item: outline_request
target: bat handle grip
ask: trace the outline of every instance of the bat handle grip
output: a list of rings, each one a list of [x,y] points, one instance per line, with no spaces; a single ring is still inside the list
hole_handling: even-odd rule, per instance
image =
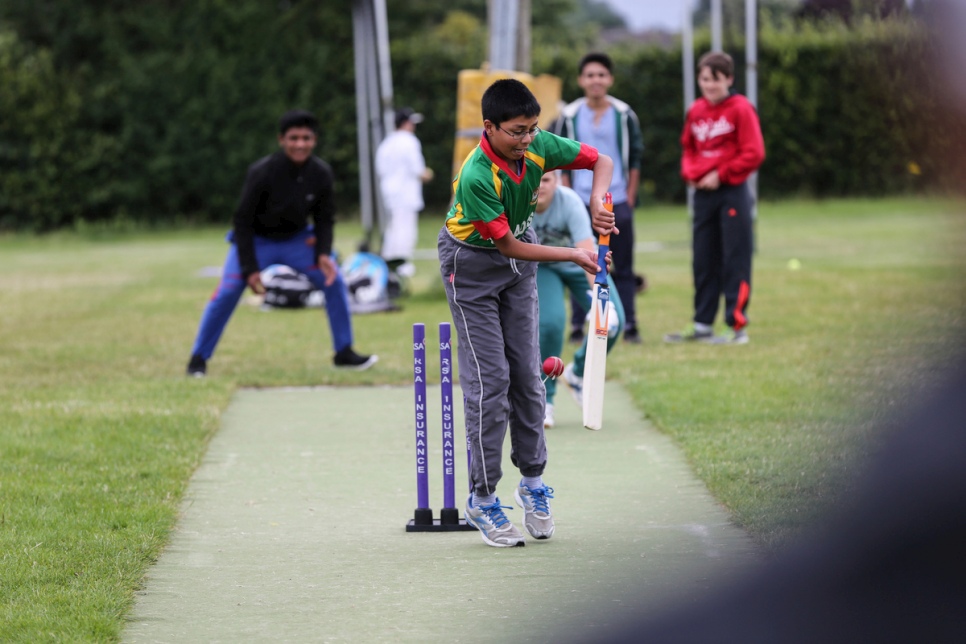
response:
[[[595,284],[607,285],[607,273],[606,256],[609,251],[610,234],[599,235],[598,244],[598,264],[599,270],[595,277]],[[613,212],[613,207],[612,196],[609,192],[605,194],[603,205],[608,212]]]

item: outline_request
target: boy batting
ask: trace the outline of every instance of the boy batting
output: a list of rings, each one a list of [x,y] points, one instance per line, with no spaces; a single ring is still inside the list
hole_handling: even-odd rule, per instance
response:
[[[540,370],[536,276],[537,262],[571,261],[593,275],[598,271],[596,251],[584,249],[540,246],[531,228],[542,174],[560,168],[593,170],[592,224],[599,234],[616,233],[613,215],[605,210],[602,202],[611,180],[613,160],[589,146],[539,130],[540,105],[527,87],[515,79],[496,80],[484,93],[481,103],[484,130],[478,147],[467,156],[454,182],[454,201],[438,239],[440,269],[458,338],[459,377],[465,400],[465,424],[472,455],[470,478],[473,487],[465,508],[466,522],[478,529],[485,544],[497,547],[525,546],[524,536],[506,516],[496,492],[502,473],[503,443],[508,426],[511,434],[511,460],[523,476],[513,495],[524,511],[524,525],[534,539],[549,539],[555,531],[550,502],[554,491],[541,479],[548,461],[544,431],[545,393]]]

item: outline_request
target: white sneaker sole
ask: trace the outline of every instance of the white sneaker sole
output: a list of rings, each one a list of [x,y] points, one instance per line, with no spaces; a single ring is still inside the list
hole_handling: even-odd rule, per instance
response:
[[[504,548],[511,547],[525,547],[526,543],[524,538],[522,538],[518,541],[514,543],[500,543],[493,541],[487,537],[486,532],[480,531],[483,542],[492,547]]]

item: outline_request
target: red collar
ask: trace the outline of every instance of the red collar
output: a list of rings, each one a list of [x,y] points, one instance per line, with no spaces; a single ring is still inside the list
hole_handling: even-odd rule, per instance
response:
[[[525,176],[526,172],[526,164],[524,160],[521,161],[522,172],[519,174],[510,168],[507,162],[492,149],[485,131],[484,131],[481,138],[480,147],[490,160],[494,163],[512,179],[516,184],[520,184]]]

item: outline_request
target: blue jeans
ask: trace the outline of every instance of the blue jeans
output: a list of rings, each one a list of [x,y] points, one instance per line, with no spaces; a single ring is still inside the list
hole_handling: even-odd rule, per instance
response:
[[[351,346],[353,341],[347,290],[340,272],[331,286],[325,286],[325,279],[317,264],[314,247],[314,233],[310,227],[287,240],[276,240],[255,236],[254,241],[257,262],[260,269],[276,263],[286,265],[306,275],[316,287],[323,290],[325,298],[325,309],[328,317],[335,353]],[[242,276],[237,247],[231,243],[223,268],[221,280],[204,310],[191,354],[198,355],[207,361],[212,356],[224,330],[247,285]],[[226,237],[232,242],[232,233]]]

